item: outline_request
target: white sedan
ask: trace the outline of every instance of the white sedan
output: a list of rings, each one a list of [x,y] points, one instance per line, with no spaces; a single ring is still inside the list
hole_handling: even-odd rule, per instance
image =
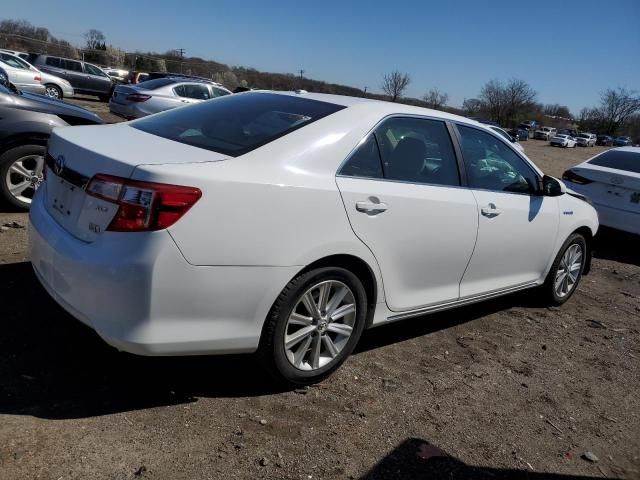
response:
[[[122,124],[54,129],[48,147],[46,177],[31,206],[30,254],[37,277],[58,303],[118,349],[142,355],[174,355],[258,352],[265,367],[292,384],[315,383],[335,370],[355,347],[364,328],[464,305],[536,286],[550,304],[560,305],[570,298],[590,264],[591,242],[598,228],[597,212],[580,195],[569,193],[562,182],[545,175],[506,139],[474,121],[442,112],[375,100],[299,92],[249,92],[223,97]]]
[[[550,139],[550,146],[558,146],[568,148],[575,148],[577,145],[577,140],[569,135],[563,134],[559,134],[554,136]]]
[[[601,224],[616,229],[640,235],[640,147],[622,147],[608,150],[564,172],[563,178],[570,188],[587,196],[593,203],[598,212]]]

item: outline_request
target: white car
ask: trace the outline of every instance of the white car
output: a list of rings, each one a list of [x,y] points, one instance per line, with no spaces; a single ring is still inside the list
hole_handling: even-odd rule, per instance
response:
[[[18,89],[24,89],[32,92],[44,94],[52,98],[60,99],[74,97],[74,90],[71,84],[66,80],[39,70],[23,58],[9,51],[0,50],[0,61],[10,65],[14,68],[21,71],[13,73],[41,78],[38,83],[42,86],[37,86],[32,89],[29,87],[20,86],[14,83]]]
[[[563,178],[570,188],[584,195],[590,199],[598,212],[601,224],[608,227],[640,235],[640,147],[622,147],[608,150],[564,172]]]
[[[597,139],[596,135],[595,134],[587,133],[580,133],[577,137],[577,142],[579,146],[589,147],[594,147],[596,143]]]
[[[503,129],[499,127],[492,125],[488,125],[488,127],[492,130],[493,130],[505,138],[510,142],[512,142],[513,146],[518,150],[523,153],[524,153],[524,149],[522,145],[512,136],[506,131]]]
[[[321,94],[253,91],[219,98],[121,124],[54,129],[48,145],[46,180],[36,193],[30,211],[30,255],[37,277],[60,305],[118,349],[142,355],[178,355],[259,352],[265,366],[292,384],[316,382],[334,371],[353,350],[364,328],[443,310],[537,286],[550,304],[560,305],[574,293],[582,274],[590,269],[591,241],[598,228],[597,213],[580,195],[567,193],[563,183],[545,175],[509,142],[477,122],[443,112],[375,100]]]
[[[568,148],[575,148],[577,144],[577,140],[569,135],[565,134],[557,134],[550,139],[550,146],[558,146]]]

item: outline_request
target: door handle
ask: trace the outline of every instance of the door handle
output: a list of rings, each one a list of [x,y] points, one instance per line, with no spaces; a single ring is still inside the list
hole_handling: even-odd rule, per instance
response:
[[[388,205],[382,202],[375,197],[370,197],[370,201],[362,201],[356,202],[356,210],[360,212],[366,213],[369,215],[376,215],[384,212],[388,209]]]
[[[501,210],[497,208],[495,204],[491,203],[490,203],[486,206],[481,208],[481,214],[489,218],[493,218],[501,214]]]
[[[189,101],[185,100],[179,100],[183,103],[189,103]]]

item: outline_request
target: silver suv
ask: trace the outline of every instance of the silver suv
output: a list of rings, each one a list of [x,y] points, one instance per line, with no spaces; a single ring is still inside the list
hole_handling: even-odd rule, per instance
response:
[[[48,55],[34,54],[29,54],[27,61],[42,71],[67,80],[73,87],[76,93],[92,95],[98,96],[103,101],[108,101],[111,95],[113,87],[113,83],[110,77],[98,67],[92,64],[77,60]]]

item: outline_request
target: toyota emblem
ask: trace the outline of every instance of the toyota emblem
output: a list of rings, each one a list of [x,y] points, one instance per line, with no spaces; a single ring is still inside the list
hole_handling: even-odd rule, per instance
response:
[[[54,168],[54,172],[57,176],[61,175],[64,169],[65,165],[65,159],[63,155],[59,155],[55,161]]]

